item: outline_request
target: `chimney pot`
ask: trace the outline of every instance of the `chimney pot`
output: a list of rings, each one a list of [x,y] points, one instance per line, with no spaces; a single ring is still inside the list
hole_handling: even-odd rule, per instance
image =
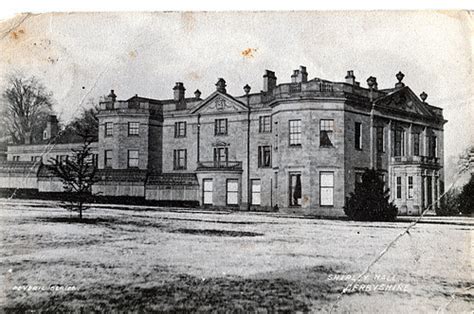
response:
[[[195,98],[200,99],[201,93],[202,92],[198,89],[194,92]]]

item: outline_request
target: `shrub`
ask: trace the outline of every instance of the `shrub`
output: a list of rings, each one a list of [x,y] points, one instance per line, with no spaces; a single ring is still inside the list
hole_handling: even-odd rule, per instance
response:
[[[444,195],[440,201],[439,206],[439,207],[435,209],[436,215],[441,216],[450,216],[459,215],[460,211],[459,204],[459,196],[457,191],[453,190],[451,190]]]
[[[474,206],[474,174],[471,174],[471,177],[468,183],[464,186],[460,195],[459,196],[459,207],[461,212],[465,215],[472,215]]]
[[[362,183],[356,184],[355,190],[346,200],[346,204],[344,207],[345,214],[352,220],[365,221],[394,221],[398,213],[397,207],[391,202],[389,202],[389,190],[384,187],[384,183],[380,177],[378,172],[372,169],[370,169],[365,171],[362,177]]]

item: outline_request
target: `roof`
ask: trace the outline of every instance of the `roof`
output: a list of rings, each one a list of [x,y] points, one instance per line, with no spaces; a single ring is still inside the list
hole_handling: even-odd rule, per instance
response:
[[[40,162],[28,161],[0,161],[0,174],[29,174],[27,173],[34,174],[36,177],[36,174],[41,165],[41,163]]]
[[[147,181],[147,185],[159,185],[180,186],[197,186],[198,182],[196,174],[192,173],[164,173],[160,174],[150,174]]]
[[[96,175],[100,181],[110,181],[131,182],[145,182],[147,177],[147,170],[137,169],[98,169]]]

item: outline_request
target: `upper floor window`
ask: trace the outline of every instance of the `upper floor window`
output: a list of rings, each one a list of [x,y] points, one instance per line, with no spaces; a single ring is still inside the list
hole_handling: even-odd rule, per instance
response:
[[[413,146],[413,155],[415,156],[419,156],[420,154],[420,134],[418,133],[414,133],[412,134]]]
[[[258,167],[260,168],[271,167],[271,146],[259,146],[258,149]]]
[[[320,146],[323,147],[329,147],[333,146],[333,142],[334,124],[334,120],[330,119],[324,119],[320,120]]]
[[[113,123],[111,122],[106,122],[105,125],[105,136],[113,136]]]
[[[228,120],[226,119],[216,119],[215,122],[215,135],[227,135],[228,129]]]
[[[259,119],[259,132],[262,133],[266,133],[271,132],[271,116],[260,116]]]
[[[128,168],[137,168],[139,165],[139,151],[137,150],[128,150]]]
[[[394,156],[404,156],[405,154],[405,131],[401,129],[396,129],[395,132],[395,141],[394,146],[395,144],[394,151]]]
[[[104,167],[107,168],[111,168],[112,166],[112,150],[105,150],[104,153]]]
[[[292,146],[301,146],[301,120],[289,120],[289,145]]]
[[[31,156],[31,161],[34,162],[42,162],[42,156]]]
[[[226,147],[215,147],[214,150],[214,163],[216,167],[223,167],[227,165],[228,161],[228,148]]]
[[[355,149],[360,150],[362,150],[362,123],[358,122],[355,122]]]
[[[20,160],[20,156],[16,155],[17,156],[13,156],[13,161],[19,161]]]
[[[183,170],[187,168],[187,153],[186,149],[176,149],[178,150],[174,150],[174,170]]]
[[[140,125],[139,122],[129,122],[128,125],[128,135],[131,136],[138,136],[139,134],[139,129]]]
[[[384,127],[382,126],[380,126],[376,128],[376,141],[377,151],[378,153],[382,153],[385,151],[384,134]]]
[[[175,138],[187,137],[186,136],[186,122],[184,121],[180,121],[182,122],[175,122]]]

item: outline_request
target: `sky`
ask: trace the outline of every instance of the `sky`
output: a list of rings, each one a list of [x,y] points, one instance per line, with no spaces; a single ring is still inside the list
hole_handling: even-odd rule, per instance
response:
[[[395,74],[400,70],[406,75],[404,81],[416,94],[426,91],[430,104],[444,109],[444,115],[448,122],[445,126],[445,155],[447,159],[460,153],[468,146],[474,144],[473,75],[473,14],[465,11],[302,11],[296,12],[251,12],[87,13],[67,13],[20,15],[0,22],[0,89],[4,89],[7,75],[14,73],[38,77],[53,94],[55,101],[54,108],[61,120],[66,121],[79,114],[82,107],[86,107],[113,89],[120,100],[136,95],[154,98],[172,98],[174,82],[183,82],[189,97],[198,88],[204,98],[215,90],[215,84],[220,76],[227,81],[227,91],[234,96],[243,94],[242,86],[249,84],[254,92],[262,90],[262,76],[266,69],[275,71],[279,83],[289,82],[292,71],[302,65],[306,66],[310,78],[317,77],[334,81],[343,81],[347,71],[351,69],[364,87],[369,76],[376,76],[379,88],[391,88],[396,82]]]

